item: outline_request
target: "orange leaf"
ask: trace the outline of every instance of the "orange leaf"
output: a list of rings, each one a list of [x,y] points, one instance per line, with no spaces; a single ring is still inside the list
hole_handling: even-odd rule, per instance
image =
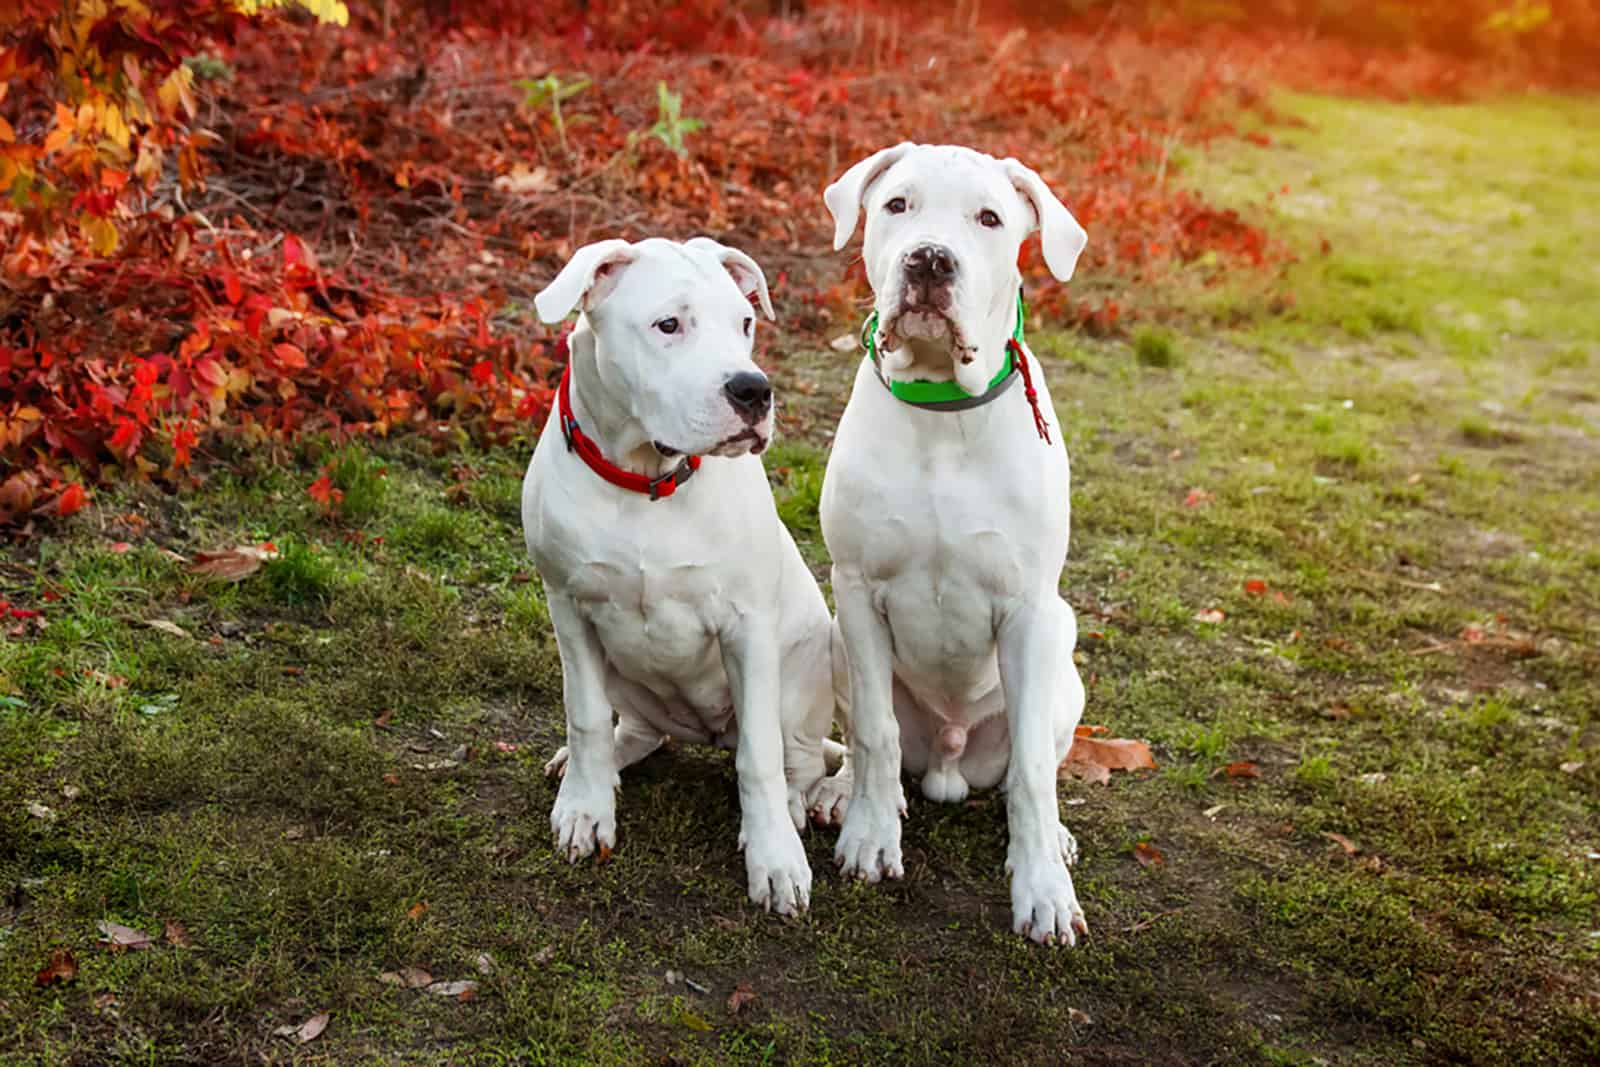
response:
[[[1248,595],[1260,596],[1265,594],[1268,590],[1268,586],[1266,582],[1260,579],[1249,579],[1244,584],[1244,590]]]
[[[1153,769],[1157,766],[1146,743],[1136,740],[1093,737],[1083,731],[1105,728],[1079,727],[1075,733],[1075,739],[1066,759],[1061,765],[1060,771],[1092,783],[1109,784],[1111,770],[1124,770]]]
[[[1354,856],[1360,852],[1359,846],[1346,836],[1338,833],[1324,831],[1322,836],[1339,845],[1347,856]]]
[[[278,363],[283,367],[289,369],[303,369],[307,367],[307,359],[302,349],[295,345],[287,343],[279,343],[273,346],[273,355]]]
[[[1221,773],[1225,773],[1230,779],[1251,778],[1260,778],[1260,772],[1257,764],[1252,761],[1235,761],[1221,768]]]
[[[60,948],[52,951],[46,966],[35,977],[35,984],[42,987],[47,987],[53,984],[71,982],[76,978],[78,967],[77,962],[70,949]]]
[[[1165,861],[1163,855],[1160,850],[1148,842],[1140,842],[1134,847],[1134,857],[1140,865],[1146,867],[1163,865]]]
[[[756,999],[756,994],[746,983],[740,983],[730,995],[727,1004],[728,1010],[730,1014],[736,1015],[748,1004]]]
[[[420,901],[409,909],[407,913],[408,917],[414,920],[418,919],[429,910],[428,902]]]

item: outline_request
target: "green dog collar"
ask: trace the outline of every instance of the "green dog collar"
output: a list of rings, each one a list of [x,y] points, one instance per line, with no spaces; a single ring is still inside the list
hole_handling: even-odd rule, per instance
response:
[[[876,310],[869,315],[862,327],[861,341],[874,365],[877,376],[894,397],[909,405],[937,411],[955,411],[971,409],[993,401],[1008,389],[1018,374],[1018,353],[1022,344],[1025,318],[1025,305],[1019,289],[1016,326],[1007,345],[1005,363],[980,395],[970,394],[955,381],[930,381],[924,380],[892,381],[882,373],[876,341],[876,332],[879,319]]]

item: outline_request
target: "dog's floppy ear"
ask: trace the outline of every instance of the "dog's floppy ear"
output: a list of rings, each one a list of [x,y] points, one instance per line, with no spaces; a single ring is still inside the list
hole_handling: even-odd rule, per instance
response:
[[[881,150],[854,165],[824,190],[824,202],[835,220],[834,249],[839,251],[848,243],[855,229],[864,197],[871,185],[890,167],[917,145],[911,142],[903,142],[898,145]]]
[[[685,243],[686,247],[706,251],[718,259],[745,296],[756,295],[762,311],[769,320],[776,320],[763,270],[757,262],[746,253],[722,244],[709,237],[694,237]]]
[[[1046,263],[1054,277],[1064,282],[1072,277],[1077,261],[1087,242],[1086,231],[1045,184],[1036,172],[1014,159],[1007,158],[1001,164],[1014,187],[1033,211],[1041,237],[1041,246]]]
[[[609,239],[584,246],[577,251],[549,285],[536,295],[534,303],[541,321],[547,324],[561,322],[580,302],[585,310],[592,310],[615,288],[625,267],[635,259],[637,254],[629,242],[621,239]]]

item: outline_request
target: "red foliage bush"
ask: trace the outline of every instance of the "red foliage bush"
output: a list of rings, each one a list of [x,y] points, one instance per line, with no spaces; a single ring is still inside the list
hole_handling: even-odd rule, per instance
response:
[[[67,2],[0,0],[0,182],[12,205],[0,213],[0,524],[82,507],[82,481],[130,475],[181,480],[214,433],[253,443],[311,431],[386,433],[399,428],[493,439],[538,426],[549,403],[554,345],[528,312],[533,291],[577,245],[602,236],[710,234],[752,250],[768,268],[792,329],[837,332],[855,315],[860,283],[830,251],[819,190],[853,160],[894,140],[956,141],[1032,163],[1088,227],[1092,240],[1070,298],[1024,250],[1035,311],[1098,330],[1114,328],[1132,293],[1181,262],[1269,266],[1278,254],[1259,230],[1170,182],[1172,150],[1228,133],[1240,108],[1261,108],[1260,69],[1333,83],[1376,77],[1370,48],[1232,28],[1171,32],[1172,5],[1152,4],[1134,24],[1094,3],[1072,3],[1057,26],[981,21],[972,13],[812,2],[802,19],[769,18],[769,4],[666,0],[529,5],[491,0],[365,6],[351,28],[242,19],[231,0],[149,0],[144,8]],[[1237,5],[1252,20],[1292,24],[1302,0]],[[1556,0],[1554,24],[1564,36],[1593,12],[1586,0]],[[1414,83],[1481,69],[1430,59],[1415,64]],[[1436,42],[1432,14],[1416,23],[1415,40]],[[1519,49],[1556,30],[1519,28]]]

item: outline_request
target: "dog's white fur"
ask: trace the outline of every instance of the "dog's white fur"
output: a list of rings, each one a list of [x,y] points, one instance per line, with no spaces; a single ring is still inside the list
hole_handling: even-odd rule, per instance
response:
[[[755,455],[772,437],[772,414],[749,427],[728,402],[723,385],[734,373],[752,372],[753,293],[769,318],[773,313],[762,271],[749,256],[703,237],[681,244],[663,240],[599,242],[580,249],[535,302],[543,321],[560,322],[575,306],[583,309],[569,339],[574,418],[612,463],[655,478],[683,462],[658,448],[709,455],[696,474],[671,497],[657,501],[606,483],[567,448],[554,411],[535,451],[523,486],[522,511],[527,546],[542,577],[562,661],[568,742],[546,769],[564,773],[550,819],[558,846],[573,860],[616,845],[615,796],[619,770],[655,751],[665,736],[735,748],[744,848],[751,900],[786,915],[808,906],[812,875],[798,835],[810,802],[831,806],[846,782],[824,779],[823,746],[834,712],[832,623],[822,594],[777,514],[761,461]],[[671,336],[658,327],[668,317],[679,321]]]
[[[848,658],[854,787],[835,854],[843,870],[872,881],[901,875],[902,766],[920,778],[925,796],[958,802],[972,789],[1002,784],[1006,793],[1013,928],[1039,942],[1073,944],[1087,926],[1067,867],[1077,848],[1060,820],[1055,779],[1082,713],[1085,692],[1073,662],[1077,620],[1057,591],[1069,536],[1069,465],[1040,366],[1027,354],[1041,409],[1053,424],[1050,444],[1041,440],[1020,384],[985,406],[959,412],[922,411],[893,398],[864,358],[836,435],[821,497],[821,522],[833,563],[833,591]],[[1031,169],[964,148],[905,144],[881,151],[851,168],[824,193],[836,223],[835,248],[846,245],[865,207],[864,259],[875,297],[883,372],[895,379],[951,380],[978,395],[1000,369],[1015,324],[1020,243],[1037,229],[1047,265],[1063,281],[1070,277],[1087,239],[1083,229]],[[930,305],[907,281],[907,255],[930,244],[944,249],[955,272],[947,291]]]

